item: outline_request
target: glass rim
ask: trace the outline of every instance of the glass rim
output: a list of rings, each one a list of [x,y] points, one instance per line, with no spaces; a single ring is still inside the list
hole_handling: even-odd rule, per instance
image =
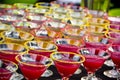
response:
[[[12,61],[4,59],[0,59],[1,60],[3,60],[11,63],[15,65],[16,67],[15,72],[18,68],[18,65]],[[10,71],[11,72],[7,72],[1,73],[0,74],[5,74],[14,73]],[[8,71],[9,71],[9,70],[8,69]]]
[[[29,54],[31,55],[35,55],[47,58],[48,59],[49,59],[50,63],[48,64],[41,64],[37,65],[24,62],[20,61],[19,56],[23,55],[25,54],[19,54],[21,55],[17,55],[15,58],[18,63],[23,64],[28,66],[37,67],[47,67],[51,65],[52,64],[52,60],[51,59],[45,56],[37,54]]]
[[[11,40],[19,41],[22,42],[20,41],[25,41],[34,39],[34,36],[31,34],[27,32],[18,30],[16,31],[20,33],[22,32],[22,33],[30,35],[29,39],[17,39],[5,36],[4,35],[6,31],[1,32],[1,35],[5,37],[4,38]]]
[[[85,61],[85,57],[83,55],[72,52],[54,52],[52,53],[51,53],[50,57],[54,60],[52,61],[56,60],[55,61],[66,63],[75,64],[79,64],[84,62]],[[81,60],[77,62],[73,62],[61,60],[59,60],[53,57],[54,53],[55,55],[57,53],[61,53],[70,54],[68,53],[73,54],[80,56],[82,58],[82,62]]]
[[[58,47],[53,43],[44,41],[34,41],[38,43],[40,42],[44,43],[51,44],[56,47],[54,48],[56,49],[50,50],[45,49],[47,48],[38,49],[32,48],[26,44],[30,43],[28,42],[35,42],[33,41],[28,41],[24,43],[25,47],[29,48],[27,49],[36,50],[42,52],[42,51],[45,52],[52,52],[57,51]]]

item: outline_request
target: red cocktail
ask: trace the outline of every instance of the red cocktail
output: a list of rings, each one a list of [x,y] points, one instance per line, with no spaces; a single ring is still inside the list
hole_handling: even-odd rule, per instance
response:
[[[4,59],[0,59],[0,80],[10,80],[11,75],[12,77],[13,72],[15,72],[18,68],[18,66],[14,63],[10,61]],[[12,71],[12,69],[13,69],[13,70]]]
[[[14,43],[1,43],[0,46],[0,58],[3,59],[9,60],[14,62],[17,63],[17,60],[16,62],[15,57],[19,54],[23,54],[24,52],[24,54],[28,51],[27,48],[22,45]]]
[[[112,41],[108,38],[107,38],[102,34],[89,34],[85,36],[84,35],[84,40],[86,48],[87,47],[91,47],[100,49],[107,50],[108,48],[112,43]]]
[[[82,77],[82,80],[86,80],[87,78],[87,80],[91,79],[96,80],[102,80],[100,79],[95,76],[92,75],[96,72],[94,71],[96,71],[101,68],[105,61],[105,60],[109,58],[111,56],[107,53],[105,53],[107,52],[101,49],[91,48],[82,48],[78,50],[78,54],[79,53],[84,55],[86,60],[84,61],[86,62],[83,62],[84,67],[85,67],[88,72],[88,76],[86,77]]]
[[[85,59],[82,55],[70,52],[55,52],[51,54],[51,58],[52,58],[59,73],[62,77],[62,80],[69,80],[69,77],[73,75],[71,74],[74,74],[75,71],[80,67],[81,63],[85,61]]]
[[[81,40],[77,40],[68,38],[56,38],[58,39],[54,39],[54,43],[57,45],[58,49],[58,51],[62,51],[71,52],[77,52],[78,49],[84,46],[83,40],[79,41]]]
[[[120,45],[112,45],[111,48],[110,47],[108,51],[111,55],[111,58],[113,62],[114,63],[117,70],[113,72],[111,71],[108,72],[108,73],[109,75],[108,74],[108,78],[110,74],[112,77],[117,78],[117,80],[119,80],[120,72]],[[116,74],[115,75],[115,73],[116,73]]]
[[[52,61],[48,58],[44,56],[35,54],[24,54],[16,56],[16,60],[18,61],[19,65],[20,68],[23,74],[27,80],[38,80],[39,77],[44,73],[47,68],[51,65]]]

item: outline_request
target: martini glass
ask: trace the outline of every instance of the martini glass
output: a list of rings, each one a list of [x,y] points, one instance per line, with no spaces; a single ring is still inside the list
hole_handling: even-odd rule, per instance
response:
[[[19,54],[26,54],[28,50],[28,49],[22,45],[14,43],[0,43],[0,58],[12,61],[16,63],[18,62],[15,60],[15,57]]]
[[[5,39],[5,42],[8,42],[11,43],[9,42],[13,43],[24,44],[26,41],[30,41],[34,39],[34,36],[33,35],[29,33],[24,31],[19,30],[17,31],[5,31],[1,33],[2,37],[3,35]]]
[[[57,51],[57,49],[58,49],[56,45],[50,42],[40,41],[29,41],[25,43],[25,46],[29,49],[29,53],[32,54],[36,54],[43,55],[49,57],[51,56],[49,55],[53,52]],[[52,75],[54,73],[52,71],[47,69],[43,75],[41,76],[44,77],[48,77]]]
[[[117,75],[117,80],[120,80],[120,56],[119,58],[120,54],[120,45],[113,45],[112,48],[113,46],[113,50],[108,51],[111,53],[111,58],[114,63],[118,74]]]
[[[116,31],[108,31],[110,32],[106,32],[105,35],[106,37],[110,39],[113,43],[111,44],[115,44],[116,46],[116,44],[120,45],[120,41],[119,43],[120,37],[120,33]]]
[[[107,38],[102,34],[103,35],[99,34],[94,34],[96,33],[92,34],[88,34],[85,36],[84,37],[85,46],[88,47],[98,48],[99,50],[99,48],[105,50],[107,50],[109,46],[113,45],[112,44],[112,41],[108,38]]]
[[[119,57],[120,53],[120,45],[116,44],[115,45],[113,44],[108,50],[108,51],[111,55],[111,58],[113,62],[115,65],[114,65],[112,70],[108,70],[104,72],[104,76],[105,75],[108,77],[114,78],[118,78],[119,77],[119,79],[116,80],[119,80],[120,78],[119,75],[120,76],[119,70],[120,68],[120,61],[119,63],[120,59]]]
[[[85,59],[82,55],[70,52],[55,52],[50,55],[50,56],[53,60],[57,69],[57,70],[61,76],[62,78],[62,80],[69,80],[69,77],[73,75],[76,70],[80,67],[81,63],[82,63],[86,60]]]
[[[39,80],[37,79],[41,77],[41,76],[51,64],[52,62],[52,60],[45,56],[36,54],[20,54],[22,55],[17,55],[16,58],[17,62],[18,61],[20,69],[25,77],[26,79],[27,80]]]
[[[8,60],[2,59],[0,59],[0,80],[10,80],[10,78],[15,71],[16,73],[16,71],[18,68],[17,64],[16,64],[13,62]]]
[[[79,55],[80,54],[83,54],[84,55],[86,60],[85,59],[85,63],[84,61],[83,64],[88,73],[88,76],[82,77],[81,80],[101,80],[101,79],[95,76],[95,72],[99,69],[101,68],[105,61],[107,59],[111,56],[107,53],[106,52],[105,50],[94,48],[82,48],[78,50]]]
[[[82,47],[84,47],[84,45],[83,40],[79,41],[81,40],[77,40],[69,38],[56,38],[58,39],[54,39],[54,43],[57,45],[58,49],[58,51],[72,52],[77,52],[78,49]]]

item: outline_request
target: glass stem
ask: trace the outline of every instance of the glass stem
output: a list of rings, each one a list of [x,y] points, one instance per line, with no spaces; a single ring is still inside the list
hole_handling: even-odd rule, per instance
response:
[[[69,80],[69,78],[67,77],[63,77],[62,80]]]
[[[94,73],[88,73],[88,76],[86,80],[91,80],[91,79],[94,75]]]

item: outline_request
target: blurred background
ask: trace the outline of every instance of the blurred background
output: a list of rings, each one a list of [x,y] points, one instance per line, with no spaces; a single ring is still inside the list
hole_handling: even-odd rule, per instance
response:
[[[97,10],[101,10],[105,12],[108,12],[110,16],[120,16],[119,12],[120,14],[120,0],[0,0],[0,3],[10,4],[17,3],[29,3],[44,2],[51,2],[55,1],[60,4],[73,4],[79,6],[84,6],[89,8],[87,9]]]

